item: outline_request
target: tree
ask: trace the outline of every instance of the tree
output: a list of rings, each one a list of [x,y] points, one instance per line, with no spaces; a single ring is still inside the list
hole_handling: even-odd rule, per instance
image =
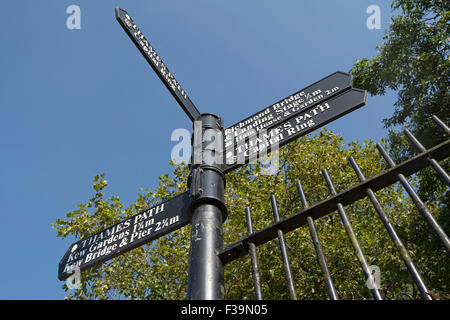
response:
[[[384,119],[384,126],[389,129],[388,143],[395,160],[399,162],[417,153],[398,130],[398,126],[406,127],[427,147],[431,147],[441,142],[447,138],[442,130],[430,123],[431,115],[435,115],[448,124],[450,120],[450,101],[449,97],[450,79],[449,40],[450,26],[449,22],[450,14],[450,2],[445,0],[394,0],[391,7],[401,13],[392,19],[392,23],[385,35],[383,45],[377,46],[378,54],[371,59],[365,58],[357,62],[350,71],[355,77],[355,86],[368,90],[373,95],[382,95],[389,89],[398,91],[398,96],[392,117]],[[420,185],[419,192],[421,197],[427,200],[432,200],[438,198],[443,205],[442,211],[449,213],[449,200],[448,187],[437,179],[432,170],[425,170],[420,175]],[[442,165],[448,171],[450,167],[449,161],[443,161]]]
[[[227,175],[226,203],[229,211],[228,218],[224,225],[224,245],[236,241],[246,234],[244,207],[251,206],[255,231],[273,223],[269,197],[271,193],[276,195],[281,219],[302,209],[295,186],[297,180],[302,181],[310,205],[322,200],[330,195],[321,174],[321,169],[328,169],[337,190],[341,191],[359,181],[346,160],[352,154],[368,178],[377,174],[385,168],[385,164],[375,149],[373,141],[366,141],[364,145],[355,142],[345,145],[342,138],[329,131],[323,130],[310,138],[304,137],[280,149],[280,170],[273,176],[262,175],[259,165],[247,165]],[[153,242],[83,272],[81,288],[70,292],[63,283],[69,299],[108,299],[124,297],[135,299],[184,299],[186,294],[189,251],[190,227],[185,227]],[[88,236],[108,226],[186,190],[188,168],[184,165],[174,166],[173,175],[161,175],[158,189],[152,192],[147,189],[138,194],[137,200],[126,209],[116,196],[105,197],[107,183],[103,175],[96,176],[93,183],[94,194],[91,199],[66,215],[66,219],[58,219],[54,224],[58,237],[74,236],[78,239]],[[437,240],[433,237],[412,203],[396,184],[376,193],[410,253],[417,267],[423,274],[428,287],[443,298],[450,298],[448,260]],[[404,299],[420,297],[393,244],[376,213],[368,200],[364,199],[345,207],[369,263],[380,266],[382,274],[382,294],[387,299],[399,298]],[[370,294],[338,214],[334,213],[315,221],[321,239],[338,294],[341,299],[369,299]],[[303,227],[285,235],[299,299],[327,299],[322,276],[307,227]],[[264,299],[287,299],[288,295],[279,251],[276,239],[258,248]],[[247,255],[225,266],[226,299],[254,299],[250,259]],[[434,213],[436,206],[430,208]]]

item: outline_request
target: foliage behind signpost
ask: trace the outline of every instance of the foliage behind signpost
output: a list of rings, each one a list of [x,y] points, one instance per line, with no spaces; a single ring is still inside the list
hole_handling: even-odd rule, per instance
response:
[[[224,225],[224,245],[238,240],[247,233],[244,210],[246,206],[251,206],[255,232],[273,223],[269,197],[273,193],[277,196],[281,220],[302,209],[295,186],[297,179],[303,184],[309,203],[313,204],[326,198],[329,193],[320,171],[327,168],[338,191],[357,183],[357,178],[348,164],[347,158],[352,155],[358,162],[367,178],[382,172],[385,166],[371,141],[366,141],[364,145],[355,142],[345,145],[343,139],[328,131],[324,130],[311,137],[304,137],[280,149],[280,171],[274,176],[262,175],[260,166],[248,165],[227,174],[226,202],[229,212],[227,221]],[[82,273],[82,287],[76,290],[68,290],[68,298],[83,299],[115,299],[119,298],[148,299],[184,299],[186,295],[190,234],[190,226],[186,226],[159,239]],[[143,190],[128,208],[124,208],[118,197],[105,195],[107,183],[101,174],[94,179],[94,196],[75,210],[68,213],[65,219],[58,219],[54,225],[59,237],[75,236],[78,240],[186,190],[187,166],[174,166],[173,174],[161,176],[159,186],[154,192]],[[419,270],[423,271],[428,287],[443,298],[450,297],[448,266],[448,259],[440,244],[431,234],[414,206],[397,184],[376,193],[379,199],[408,249]],[[361,200],[347,207],[347,211],[370,265],[378,265],[381,271],[381,293],[385,299],[407,299],[420,297],[395,248],[368,200]],[[343,299],[368,299],[370,295],[337,212],[316,221],[317,227],[339,297]],[[328,299],[307,227],[285,234],[298,295],[299,299]],[[289,298],[276,240],[258,248],[264,299],[284,299]],[[254,299],[250,260],[247,256],[230,263],[225,269],[226,299]],[[436,214],[436,204],[429,208]]]
[[[433,146],[443,140],[445,134],[435,126],[430,126],[430,119],[433,114],[440,118],[447,125],[450,121],[450,62],[449,58],[450,48],[449,44],[450,24],[450,2],[445,0],[394,0],[391,7],[400,13],[393,18],[390,26],[384,37],[384,43],[378,47],[378,54],[372,58],[365,58],[358,61],[350,71],[355,77],[354,82],[355,86],[365,89],[372,95],[383,95],[389,89],[398,91],[398,99],[392,116],[384,120],[385,127],[390,129],[388,141],[392,153],[397,163],[416,154],[416,150],[406,143],[405,139],[396,129],[398,125],[406,127],[427,147]],[[421,172],[420,195],[423,199],[434,199],[438,197],[440,202],[444,203],[448,214],[449,196],[446,186],[438,181],[429,169]],[[448,172],[450,166],[448,161],[444,161],[443,167]]]

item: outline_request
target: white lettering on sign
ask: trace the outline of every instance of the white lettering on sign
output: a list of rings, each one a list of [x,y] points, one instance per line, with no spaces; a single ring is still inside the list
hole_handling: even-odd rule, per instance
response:
[[[73,245],[64,266],[63,272],[68,273],[76,268],[78,268],[87,263],[91,263],[101,258],[115,253],[119,253],[122,249],[125,249],[137,241],[162,233],[169,227],[180,221],[180,215],[165,217],[166,202],[138,214],[115,225],[91,236]]]
[[[226,144],[226,151],[225,156],[227,164],[242,164],[246,163],[246,160],[254,161],[256,155],[264,156],[270,151],[278,150],[279,144],[290,137],[308,129],[316,125],[315,117],[332,108],[330,103],[326,102],[298,115],[290,120],[285,122],[271,130],[268,134],[265,129],[258,131],[254,130],[245,134],[243,139],[242,135],[237,138],[233,139],[235,132],[231,134],[231,138]],[[291,109],[297,108],[291,104],[283,106]]]
[[[172,90],[177,91],[186,101],[188,98],[187,94],[168,69],[163,62],[159,56],[142,33],[138,26],[134,22],[128,14],[125,14],[125,18],[124,21],[126,25],[131,31],[131,32],[141,48],[154,65],[163,76],[166,81],[172,89]]]
[[[311,107],[315,104],[317,104],[338,92],[342,88],[335,86],[330,88],[316,89],[309,91],[311,92],[304,91],[291,95],[283,100],[268,107],[264,110],[257,114],[236,124],[225,130],[225,148],[228,150],[232,144],[239,144],[240,141],[248,140],[250,136],[255,135],[258,131],[269,128],[273,128],[276,124],[282,122],[303,110]]]

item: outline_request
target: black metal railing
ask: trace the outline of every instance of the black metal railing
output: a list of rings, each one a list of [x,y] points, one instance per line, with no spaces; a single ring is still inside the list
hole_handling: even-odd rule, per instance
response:
[[[261,230],[254,232],[253,228],[250,208],[245,208],[248,235],[235,242],[230,244],[220,252],[219,256],[224,265],[247,254],[250,254],[255,294],[255,299],[259,300],[263,299],[257,252],[257,247],[274,239],[278,238],[288,291],[290,299],[297,299],[295,283],[291,269],[286,245],[285,234],[307,225],[310,233],[319,265],[322,272],[326,290],[330,299],[337,300],[338,296],[333,281],[315,225],[314,221],[337,210],[350,241],[363,273],[366,283],[374,283],[374,279],[359,242],[344,207],[364,198],[368,198],[378,215],[384,227],[387,231],[423,299],[430,300],[434,299],[433,295],[427,288],[421,274],[417,269],[409,253],[374,193],[399,181],[426,222],[442,244],[448,254],[450,254],[450,239],[432,215],[429,210],[408,181],[407,177],[427,167],[431,166],[445,183],[450,187],[450,179],[448,173],[437,163],[450,155],[450,139],[428,150],[415,138],[411,132],[405,129],[404,134],[408,140],[420,153],[414,157],[397,165],[380,144],[375,145],[379,152],[390,168],[367,180],[354,158],[350,157],[349,162],[359,180],[359,184],[337,194],[330,176],[326,170],[321,171],[330,192],[330,197],[312,206],[308,205],[301,182],[297,180],[296,187],[304,209],[282,220],[279,217],[277,202],[273,194],[270,198],[274,219],[273,224]],[[450,130],[441,120],[433,116],[434,122],[449,136]],[[369,287],[374,299],[378,300],[382,299],[377,286],[373,285]]]

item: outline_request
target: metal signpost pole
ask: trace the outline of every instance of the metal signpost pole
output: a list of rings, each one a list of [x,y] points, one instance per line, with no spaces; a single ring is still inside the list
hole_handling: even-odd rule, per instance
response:
[[[211,114],[201,114],[189,98],[186,93],[143,34],[125,10],[116,8],[116,18],[127,34],[188,116],[194,123],[193,147],[194,153],[189,180],[190,196],[190,202],[187,212],[187,216],[191,223],[191,243],[189,269],[188,290],[187,298],[195,300],[218,299],[224,299],[224,288],[223,265],[218,256],[223,247],[222,232],[222,224],[226,220],[227,212],[224,201],[225,180],[223,170],[223,138],[224,134],[223,121],[218,117]]]
[[[193,148],[194,152],[189,180],[192,202],[188,212],[191,217],[191,240],[187,300],[215,300],[224,299],[224,276],[223,265],[218,255],[223,249],[222,224],[226,219],[227,211],[224,201],[225,179],[222,169],[223,147],[223,124],[221,119],[211,114],[202,114],[198,120],[194,122]]]

